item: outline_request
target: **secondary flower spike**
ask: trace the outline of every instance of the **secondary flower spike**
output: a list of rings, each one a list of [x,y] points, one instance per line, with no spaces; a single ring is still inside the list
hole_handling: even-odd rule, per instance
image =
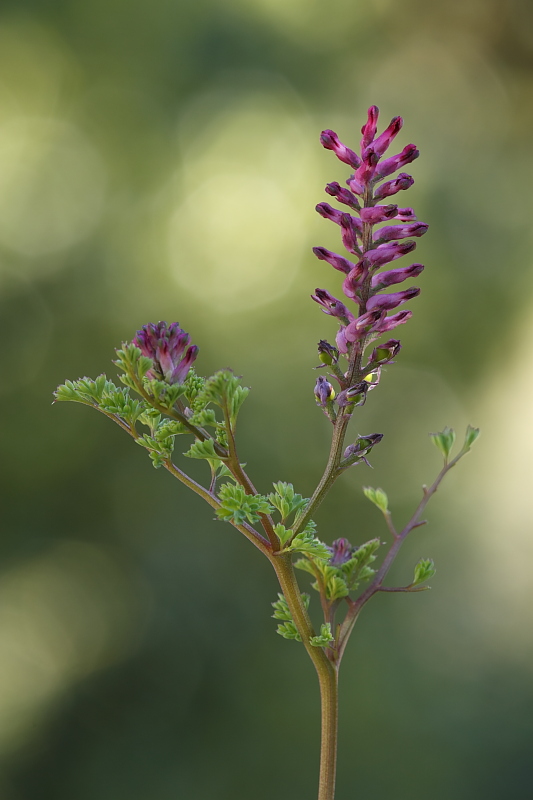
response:
[[[139,347],[143,355],[153,359],[153,368],[146,373],[148,377],[166,381],[171,384],[179,384],[184,382],[191,367],[197,356],[199,349],[196,345],[188,346],[190,339],[189,334],[182,330],[177,322],[169,325],[163,321],[158,323],[149,323],[138,330],[133,340],[134,344]]]
[[[313,248],[315,255],[343,274],[343,294],[356,305],[353,312],[325,290],[317,290],[313,298],[326,313],[336,317],[342,326],[335,337],[339,351],[350,359],[353,352],[359,352],[369,341],[407,321],[411,315],[410,311],[387,314],[399,305],[417,296],[420,290],[415,287],[392,293],[383,293],[388,287],[399,284],[420,274],[424,267],[420,263],[379,272],[384,267],[413,251],[417,245],[413,238],[423,237],[428,228],[427,224],[418,220],[413,209],[382,201],[413,185],[413,177],[404,172],[388,180],[384,180],[416,159],[420,153],[414,144],[408,144],[396,155],[388,154],[403,125],[402,117],[394,117],[382,133],[378,134],[379,109],[373,105],[368,111],[368,118],[361,131],[362,137],[358,153],[343,144],[334,131],[326,130],[321,135],[321,144],[354,170],[345,182],[350,189],[343,189],[337,181],[327,184],[326,193],[345,207],[338,209],[323,201],[316,206],[317,213],[340,227],[343,245],[350,254],[349,259],[322,247]],[[346,214],[346,205],[353,211]]]

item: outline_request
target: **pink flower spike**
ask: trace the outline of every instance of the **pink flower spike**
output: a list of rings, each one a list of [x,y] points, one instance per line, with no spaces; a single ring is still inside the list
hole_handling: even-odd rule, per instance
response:
[[[314,247],[313,251],[318,259],[327,261],[332,266],[336,269],[347,274],[356,266],[354,263],[339,255],[322,247]]]
[[[401,239],[412,236],[419,237],[425,234],[430,226],[426,223],[420,222],[416,222],[411,224],[401,225],[385,226],[377,230],[373,236],[373,240],[378,243]]]
[[[414,144],[408,144],[402,151],[401,153],[388,159],[387,159],[380,164],[375,173],[375,178],[378,180],[391,174],[416,159],[419,155],[419,151]]]
[[[386,130],[372,142],[371,147],[374,153],[379,157],[383,155],[397,135],[403,126],[403,119],[399,116],[393,118]]]
[[[424,265],[416,263],[406,267],[400,268],[387,271],[374,275],[371,282],[372,292],[375,293],[382,289],[402,282],[410,278],[418,276],[424,270]]]
[[[380,205],[361,209],[360,214],[362,222],[374,224],[394,218],[397,216],[398,208],[396,204],[391,204],[387,205]]]
[[[361,130],[362,135],[361,146],[361,150],[364,151],[374,139],[377,129],[379,110],[377,106],[371,106],[368,110],[368,116],[367,121],[363,126]]]
[[[412,299],[420,294],[420,289],[416,287],[412,287],[403,291],[394,293],[387,294],[375,295],[368,300],[367,305],[367,311],[373,311],[378,310],[382,311],[394,309],[399,305]]]
[[[339,139],[337,135],[334,131],[328,129],[321,133],[320,140],[324,148],[333,151],[339,160],[355,169],[359,167],[361,163],[360,157],[352,150],[346,147]]]

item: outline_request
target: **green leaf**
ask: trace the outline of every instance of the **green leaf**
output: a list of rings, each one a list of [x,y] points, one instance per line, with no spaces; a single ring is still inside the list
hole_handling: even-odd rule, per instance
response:
[[[314,523],[308,524],[305,529],[296,535],[287,549],[294,552],[299,552],[312,555],[316,558],[329,561],[331,554],[326,545],[315,536],[315,531],[316,527]]]
[[[472,446],[477,439],[480,434],[480,428],[474,428],[468,424],[467,428],[463,447],[464,453],[469,452]]]
[[[193,443],[188,451],[183,454],[189,458],[202,459],[212,459],[219,460],[219,457],[214,448],[214,441],[211,439],[207,439],[203,441],[197,440]]]
[[[260,514],[270,514],[273,509],[268,502],[267,498],[260,495],[247,495],[242,486],[231,483],[225,483],[221,487],[218,495],[221,501],[221,507],[216,511],[218,518],[224,521],[233,522],[237,524],[241,524],[247,520],[252,524],[260,520]]]
[[[277,627],[277,633],[285,638],[301,641],[301,638],[294,623],[287,601],[282,593],[278,593],[278,600],[272,603],[274,610],[273,618],[285,621]],[[310,596],[306,593],[302,593],[301,596],[304,606],[307,610],[310,600]]]
[[[326,596],[328,600],[333,600],[340,599],[348,595],[349,591],[345,580],[341,577],[337,575],[332,575],[326,583],[325,587],[326,591]]]
[[[295,625],[293,622],[285,622],[285,623],[278,625],[276,632],[284,638],[289,639],[295,640],[301,642],[302,640],[300,634],[299,634]]]
[[[205,384],[201,393],[198,397],[198,401],[205,403],[211,402],[226,410],[229,416],[232,427],[234,426],[239,409],[249,393],[249,389],[240,385],[240,379],[230,370],[221,370],[206,380]]]
[[[363,492],[366,497],[376,506],[383,512],[386,513],[388,510],[388,499],[386,494],[383,489],[379,488],[375,489],[371,487],[363,487]]]
[[[436,571],[434,563],[432,559],[422,559],[415,565],[414,578],[412,585],[415,586],[425,582],[430,579],[435,575]]]
[[[310,645],[317,647],[321,647],[329,645],[334,639],[331,630],[331,623],[323,623],[320,630],[320,634],[316,636],[310,638]]]
[[[309,498],[303,498],[300,494],[296,494],[292,484],[284,482],[279,482],[272,485],[276,492],[268,495],[268,499],[279,512],[283,522],[291,513],[303,509],[309,502]]]
[[[442,432],[434,433],[429,434],[433,442],[443,455],[446,462],[447,462],[455,441],[455,431],[446,426]]]
[[[278,537],[280,541],[282,548],[290,538],[293,532],[291,529],[288,529],[281,523],[274,526],[274,531]],[[269,497],[270,500],[270,494]]]

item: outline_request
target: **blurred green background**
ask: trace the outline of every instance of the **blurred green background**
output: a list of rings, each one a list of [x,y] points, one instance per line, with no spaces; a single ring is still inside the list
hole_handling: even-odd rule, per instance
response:
[[[328,180],[344,180],[348,171],[317,142],[320,130],[329,127],[355,147],[368,104],[379,104],[385,125],[397,113],[406,119],[400,143],[416,142],[422,156],[411,168],[417,183],[401,200],[432,226],[415,257],[426,264],[412,322],[398,331],[405,348],[354,423],[354,433],[384,432],[385,438],[373,455],[374,472],[360,466],[345,475],[316,519],[326,542],[343,535],[358,543],[384,532],[378,512],[361,496],[364,483],[383,486],[401,523],[440,464],[426,432],[471,424],[483,426],[483,438],[439,493],[428,513],[431,524],[412,535],[390,581],[406,582],[418,557],[434,557],[439,572],[425,595],[377,596],[362,617],[343,666],[338,799],[526,800],[533,795],[533,635],[531,631],[533,536],[529,524],[533,449],[532,264],[533,5],[525,0],[404,0],[225,0],[105,0],[3,0],[0,12],[0,257],[2,534],[0,544],[0,799],[7,800],[304,800],[316,796],[319,698],[313,669],[302,648],[275,635],[270,604],[277,594],[274,574],[254,549],[146,457],[118,428],[83,406],[51,404],[52,390],[67,378],[113,372],[113,348],[147,321],[178,320],[200,347],[200,371],[232,366],[254,390],[241,414],[240,447],[255,483],[266,492],[273,480],[291,480],[303,495],[311,493],[326,460],[329,429],[313,398],[317,340],[334,336],[335,326],[308,298],[317,285],[338,293],[339,275],[310,254],[313,244],[338,248],[338,230],[313,212]]]

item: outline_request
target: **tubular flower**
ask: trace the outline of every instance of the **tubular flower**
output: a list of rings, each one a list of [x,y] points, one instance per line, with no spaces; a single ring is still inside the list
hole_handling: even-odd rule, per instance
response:
[[[189,334],[182,330],[177,322],[169,325],[163,321],[158,323],[149,323],[138,330],[133,340],[134,344],[139,347],[143,355],[153,360],[153,366],[147,373],[148,378],[163,380],[170,384],[180,384],[184,382],[191,367],[197,356],[199,349],[196,345],[189,346],[190,339]]]
[[[324,201],[316,206],[317,213],[340,226],[343,244],[348,252],[357,258],[352,261],[322,247],[313,248],[315,255],[344,274],[343,294],[358,306],[358,312],[354,313],[324,290],[317,290],[313,298],[325,312],[338,318],[341,326],[336,338],[337,346],[341,353],[349,356],[352,346],[362,347],[367,340],[392,329],[410,319],[411,311],[405,311],[388,315],[388,311],[418,295],[419,289],[414,287],[390,294],[382,294],[383,290],[419,275],[423,269],[422,263],[379,272],[381,268],[413,251],[417,247],[413,237],[418,238],[427,232],[428,224],[417,220],[413,208],[400,208],[394,203],[387,203],[385,199],[409,188],[414,182],[411,176],[403,172],[393,179],[384,180],[417,158],[420,151],[412,144],[407,144],[399,154],[383,158],[404,124],[401,117],[395,117],[383,132],[377,136],[378,108],[373,105],[368,111],[368,118],[361,131],[362,135],[359,154],[342,143],[336,133],[330,130],[324,131],[321,136],[322,145],[355,171],[346,180],[349,189],[343,189],[336,181],[326,185],[326,193],[353,212],[336,209]]]

